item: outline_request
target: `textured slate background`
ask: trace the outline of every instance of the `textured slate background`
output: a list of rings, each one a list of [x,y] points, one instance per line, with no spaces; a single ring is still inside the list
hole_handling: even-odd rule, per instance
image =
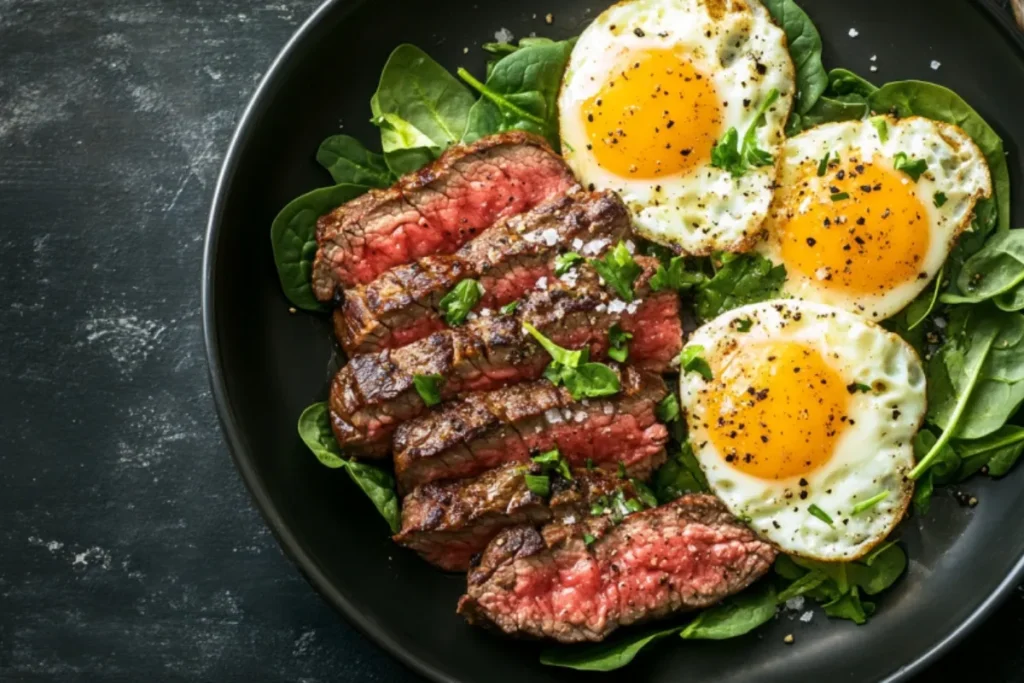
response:
[[[209,394],[200,331],[199,279],[204,223],[215,178],[235,122],[263,70],[316,1],[170,0],[0,0],[0,681],[410,681],[416,678],[352,629],[317,597],[279,550],[250,501],[226,453]],[[1018,591],[996,616],[929,674],[977,675],[996,681],[1024,680],[1024,593]]]

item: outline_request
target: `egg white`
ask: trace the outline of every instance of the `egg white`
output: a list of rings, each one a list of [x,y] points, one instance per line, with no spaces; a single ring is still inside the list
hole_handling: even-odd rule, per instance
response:
[[[675,48],[712,79],[723,105],[723,133],[734,126],[741,138],[754,122],[757,107],[776,89],[780,97],[766,112],[764,125],[756,129],[757,146],[776,158],[784,141],[784,128],[795,94],[795,74],[784,34],[759,0],[631,0],[614,5],[603,13],[582,33],[571,55],[559,99],[560,129],[565,159],[584,185],[617,191],[633,213],[636,229],[653,241],[674,246],[689,254],[706,255],[716,251],[742,251],[749,248],[770,206],[776,174],[776,164],[750,168],[742,177],[734,178],[728,171],[705,164],[687,172],[653,179],[629,179],[603,169],[587,147],[588,141],[581,104],[595,95],[624,53],[654,48]]]
[[[750,527],[787,553],[825,561],[851,561],[864,555],[887,536],[903,516],[913,493],[913,483],[905,475],[914,467],[913,439],[923,420],[926,408],[924,371],[915,350],[900,338],[848,311],[816,303],[780,300],[742,307],[726,313],[697,330],[686,346],[703,346],[702,356],[713,368],[725,368],[739,347],[771,340],[789,340],[817,350],[846,382],[874,387],[873,391],[851,393],[848,416],[855,424],[847,424],[835,444],[832,457],[811,472],[791,478],[771,481],[748,474],[727,463],[723,454],[715,447],[706,424],[707,396],[712,383],[696,372],[683,372],[680,384],[681,405],[686,415],[691,446],[712,490],[735,515],[749,521]],[[852,506],[886,491],[886,497],[866,511],[852,515]],[[832,517],[831,526],[808,511],[812,503]],[[738,322],[750,320],[749,331],[738,332]]]
[[[958,237],[969,225],[977,201],[992,194],[991,176],[985,157],[974,141],[960,127],[920,117],[895,118],[885,117],[876,120],[848,121],[821,125],[789,139],[782,150],[778,183],[780,187],[797,187],[807,183],[811,196],[817,186],[828,181],[828,176],[819,178],[814,169],[827,152],[834,158],[884,159],[891,169],[897,154],[904,153],[910,159],[924,159],[928,170],[915,182],[909,176],[902,178],[903,184],[921,201],[930,233],[929,246],[915,276],[883,291],[862,293],[827,287],[826,272],[809,276],[789,269],[783,292],[794,298],[834,305],[875,320],[882,320],[898,313],[919,295],[940,271]],[[776,201],[765,224],[767,236],[757,249],[775,263],[785,265],[779,242],[771,233],[776,222],[784,222],[787,208]],[[936,193],[943,193],[947,200],[941,207],[936,205]],[[805,211],[813,200],[808,197],[799,208]],[[877,125],[882,125],[887,139],[883,141]],[[827,193],[817,201],[830,204]]]

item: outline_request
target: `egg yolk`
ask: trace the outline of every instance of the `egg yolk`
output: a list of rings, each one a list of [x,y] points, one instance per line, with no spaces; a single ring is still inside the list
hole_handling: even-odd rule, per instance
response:
[[[870,161],[849,158],[828,165],[823,176],[818,176],[819,164],[807,163],[802,170],[805,181],[781,190],[776,200],[782,212],[774,211],[775,225],[769,228],[780,244],[782,258],[786,267],[818,283],[820,287],[858,294],[871,294],[885,292],[903,283],[928,276],[921,268],[930,245],[930,226],[927,210],[914,192],[915,185],[909,177],[893,168],[893,161],[877,157]]]
[[[779,480],[807,474],[828,461],[848,421],[846,414],[851,395],[842,378],[816,349],[794,342],[768,342],[739,348],[724,367],[714,368],[714,378],[708,391],[705,425],[710,434],[710,439],[729,465],[738,470],[764,480]]]
[[[708,162],[714,145],[722,132],[722,108],[715,86],[707,76],[696,69],[690,60],[669,49],[655,49],[626,54],[603,84],[597,94],[586,101],[582,108],[585,129],[589,140],[588,148],[603,169],[624,178],[650,179],[686,173]]]

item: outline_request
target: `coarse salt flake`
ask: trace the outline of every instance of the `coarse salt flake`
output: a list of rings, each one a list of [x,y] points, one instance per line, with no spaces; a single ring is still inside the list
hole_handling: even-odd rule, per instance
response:
[[[942,63],[936,60],[932,60],[930,64],[931,69],[934,70],[938,70]]]
[[[620,313],[626,310],[627,304],[623,301],[619,299],[616,299],[609,304],[607,309],[609,313],[615,314]]]
[[[811,611],[806,611],[800,616],[799,620],[804,623],[808,623],[813,619],[814,613]]]
[[[543,276],[536,281],[536,289],[541,290],[545,290],[548,284],[548,280],[546,276]]]
[[[855,38],[859,36],[859,32],[858,30],[854,28],[850,28],[848,33],[851,38]]]

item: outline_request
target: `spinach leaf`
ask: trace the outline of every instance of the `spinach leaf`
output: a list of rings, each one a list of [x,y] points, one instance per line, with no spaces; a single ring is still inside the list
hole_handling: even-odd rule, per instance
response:
[[[947,294],[942,296],[942,302],[951,304],[976,303],[994,298],[998,307],[1012,311],[1024,308],[1024,301],[1019,301],[1018,293],[1024,291],[1024,241],[1024,230],[998,231],[985,242],[984,246],[964,262],[957,277],[957,288],[960,294]]]
[[[467,279],[461,281],[438,302],[438,307],[449,326],[461,325],[465,321],[484,293],[484,288],[477,280]]]
[[[701,612],[694,621],[684,628],[680,635],[683,639],[722,640],[741,636],[772,620],[777,608],[777,599],[774,589],[770,583],[765,582],[758,587],[752,588],[733,596],[716,606]]]
[[[671,455],[667,462],[654,473],[653,484],[655,494],[659,501],[663,504],[677,499],[687,493],[701,493],[709,490],[708,484],[689,443],[684,443],[679,451]]]
[[[849,563],[847,575],[850,583],[860,588],[868,595],[876,595],[892,586],[895,582],[906,570],[908,563],[906,554],[899,545],[894,542],[887,542],[860,561]]]
[[[829,617],[847,619],[853,621],[859,625],[863,625],[875,610],[875,604],[868,602],[861,602],[857,588],[853,587],[849,592],[823,605],[824,611]]]
[[[325,466],[335,469],[344,468],[350,477],[374,504],[378,511],[390,526],[392,533],[397,533],[401,525],[399,502],[391,475],[377,467],[344,458],[330,427],[328,406],[324,401],[307,407],[300,416],[298,422],[298,432],[304,443]]]
[[[643,270],[636,262],[624,243],[620,242],[601,259],[588,259],[588,262],[607,284],[612,287],[621,298],[629,303],[634,300],[633,283]]]
[[[757,254],[721,254],[722,266],[712,278],[699,286],[696,299],[696,311],[700,321],[708,321],[727,311],[740,306],[758,302],[772,298],[777,295],[786,277],[785,267],[781,265],[774,266],[771,261]]]
[[[1009,471],[1024,451],[1024,428],[1013,425],[1005,425],[997,431],[980,439],[968,441],[956,441],[955,446],[961,457],[961,466],[956,476],[957,481],[962,481],[987,466],[989,475],[995,477],[1003,476]]]
[[[414,375],[413,380],[415,389],[427,407],[431,407],[440,403],[441,399],[440,389],[444,379],[442,375],[438,374],[433,374],[429,375]]]
[[[609,330],[609,347],[607,353],[610,358],[618,362],[622,363],[626,361],[629,352],[628,341],[633,338],[632,334],[622,330],[617,322]]]
[[[907,306],[905,319],[907,323],[907,331],[909,332],[913,330],[926,320],[933,311],[938,302],[944,276],[945,268],[942,268],[935,277],[932,284],[930,296],[927,290],[920,295],[912,302]]]
[[[948,483],[959,470],[961,465],[961,459],[950,445],[946,444],[937,449],[937,453],[929,467],[918,480],[915,490],[913,500],[915,510],[920,514],[926,514],[930,508],[931,499],[935,486]],[[923,428],[916,435],[913,444],[915,457],[919,463],[935,446],[937,438],[929,429]]]
[[[856,95],[866,99],[871,97],[879,88],[850,70],[842,68],[835,68],[830,71],[828,76],[829,86],[828,91],[837,96],[843,96]]]
[[[863,119],[869,112],[869,107],[865,98],[857,94],[835,96],[821,96],[812,108],[806,113],[798,118],[792,117],[787,128],[787,135],[792,136],[800,132],[825,123]]]
[[[791,599],[808,593],[816,589],[828,580],[828,576],[819,570],[812,570],[801,576],[798,577],[778,595],[778,602],[783,603]],[[780,558],[786,558],[783,554]]]
[[[334,135],[323,141],[316,154],[316,160],[329,172],[336,183],[348,183],[372,187],[385,188],[394,183],[395,177],[388,167],[383,156],[369,151],[357,139],[347,135]]]
[[[534,42],[519,48],[496,63],[486,76],[486,83],[482,83],[461,67],[457,75],[482,95],[469,112],[467,124],[461,131],[463,142],[471,142],[487,135],[514,129],[528,131],[545,137],[557,150],[559,145],[557,99],[562,78],[574,41]]]
[[[829,81],[821,60],[822,42],[816,27],[805,12],[793,0],[761,0],[772,16],[785,32],[791,57],[796,69],[796,82],[797,90],[795,106],[795,113],[804,114],[810,110],[827,88]]]
[[[414,170],[418,160],[430,161],[451,144],[460,140],[474,103],[474,97],[457,79],[420,49],[412,45],[402,44],[392,52],[383,70],[377,90],[371,99],[372,121],[382,128],[382,144],[389,168],[398,175]]]
[[[596,644],[570,647],[561,646],[546,649],[541,653],[540,662],[545,665],[574,669],[584,671],[613,671],[628,665],[644,647],[656,641],[679,632],[682,628],[680,625],[658,630],[647,630],[640,634],[630,633]]]
[[[328,309],[313,296],[311,279],[313,259],[317,249],[315,234],[316,222],[318,218],[350,200],[366,192],[370,188],[360,185],[343,184],[330,187],[317,189],[298,197],[283,208],[273,221],[271,228],[271,238],[275,263],[283,291],[291,303],[302,310],[323,311]]]
[[[996,215],[999,230],[1008,230],[1010,226],[1010,179],[1003,141],[978,113],[953,91],[932,83],[911,80],[887,83],[869,96],[869,103],[873,111],[880,113],[893,112],[902,117],[913,115],[918,115],[960,126],[975,142],[985,155],[992,175],[994,194],[993,198],[979,202],[976,212],[980,218],[989,213]]]
[[[704,273],[687,271],[685,265],[684,257],[672,257],[667,267],[660,263],[655,273],[651,278],[650,283],[651,289],[656,292],[666,290],[687,291],[705,280]]]

